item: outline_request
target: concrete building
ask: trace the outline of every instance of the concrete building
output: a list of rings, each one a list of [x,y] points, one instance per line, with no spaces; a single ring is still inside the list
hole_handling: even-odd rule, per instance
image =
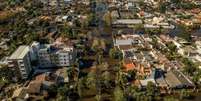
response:
[[[41,44],[37,42],[33,42],[33,44],[29,46],[21,46],[7,59],[8,61],[8,66],[14,70],[16,71],[16,75],[17,79],[27,79],[29,75],[33,68],[31,67],[34,66],[38,66],[41,68],[49,68],[47,69],[54,67],[65,67],[69,66],[73,64],[75,59],[76,53],[73,47],[69,46],[67,46],[61,43],[59,44]],[[37,60],[39,64],[31,65],[31,62],[36,63],[37,63]]]
[[[75,59],[74,56],[76,55],[74,50],[73,47],[69,46],[66,46],[62,44],[39,44],[33,43],[35,44],[31,46],[34,47],[33,54],[34,52],[33,56],[38,58],[39,65],[41,68],[58,67],[64,67],[72,65]]]
[[[8,59],[8,64],[9,64],[8,66],[13,68],[19,73],[15,75],[18,76],[16,77],[23,79],[27,79],[32,69],[30,61],[30,57],[29,50],[30,52],[29,46],[20,46]]]

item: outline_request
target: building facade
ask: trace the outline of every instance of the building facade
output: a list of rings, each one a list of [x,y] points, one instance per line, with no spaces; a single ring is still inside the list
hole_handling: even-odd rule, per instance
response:
[[[58,67],[64,67],[69,66],[73,64],[75,59],[74,57],[76,56],[75,50],[70,46],[66,46],[62,44],[58,45],[59,44],[36,44],[39,45],[39,49],[38,47],[37,52],[33,52],[37,54],[38,60],[40,68]]]
[[[30,56],[29,52],[30,50],[29,46],[20,46],[8,59],[9,68],[11,68],[15,69],[17,73],[16,76],[17,78],[26,79],[27,79],[29,75],[32,70],[31,62],[30,60]]]
[[[76,53],[73,47],[74,46],[67,46],[63,44],[41,44],[37,42],[32,42],[34,43],[30,46],[20,46],[8,59],[8,64],[9,68],[11,68],[17,73],[13,73],[15,74],[17,78],[15,79],[27,79],[29,75],[33,68],[31,67],[33,66],[37,66],[41,68],[47,68],[49,69],[57,67],[67,67],[73,64],[75,60]],[[39,64],[33,65],[31,65],[31,63],[35,63],[35,62]]]

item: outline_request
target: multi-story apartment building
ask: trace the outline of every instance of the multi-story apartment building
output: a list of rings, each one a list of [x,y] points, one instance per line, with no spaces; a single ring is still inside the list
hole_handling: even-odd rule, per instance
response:
[[[9,66],[8,64],[9,67],[14,69],[17,73],[16,76],[19,80],[19,78],[23,79],[27,79],[32,69],[30,61],[30,56],[29,52],[30,50],[29,46],[21,46],[8,58],[8,62]]]
[[[35,45],[39,45],[34,47],[38,47],[37,52],[33,52],[36,53],[38,58],[39,64],[39,65],[41,68],[58,67],[63,67],[72,65],[74,61],[74,58],[76,55],[74,50],[73,47],[69,46],[66,46],[62,44],[58,45],[59,44],[36,44],[35,42]]]
[[[32,67],[31,62],[34,61],[38,61],[39,64],[36,64],[41,68],[45,68],[62,67],[66,67],[71,65],[75,62],[74,61],[76,55],[74,50],[73,47],[69,46],[65,46],[64,44],[41,44],[37,42],[35,42],[30,46],[20,46],[8,59],[8,64],[11,69],[12,67],[16,74],[17,79],[27,79],[29,75],[33,68]]]

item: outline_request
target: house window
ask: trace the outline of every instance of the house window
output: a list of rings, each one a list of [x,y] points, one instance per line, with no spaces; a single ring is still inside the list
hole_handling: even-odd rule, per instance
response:
[[[23,69],[26,67],[23,66],[19,66]]]
[[[21,70],[21,72],[25,73],[25,70]]]
[[[27,77],[27,74],[23,74],[24,77]]]

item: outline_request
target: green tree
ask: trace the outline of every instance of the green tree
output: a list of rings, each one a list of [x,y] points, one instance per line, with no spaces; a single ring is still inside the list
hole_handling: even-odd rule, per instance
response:
[[[171,53],[174,54],[172,53],[177,52],[177,47],[173,42],[169,42],[168,44],[167,42],[167,46]]]
[[[161,2],[159,6],[159,9],[161,13],[166,13],[166,8],[167,10],[166,3]]]
[[[110,58],[114,58],[115,50],[114,48],[111,48],[109,52],[109,54]]]
[[[174,60],[180,56],[177,54],[177,46],[172,42],[170,42],[166,44],[166,45],[169,50],[165,53],[168,59],[170,60]],[[164,52],[166,51],[165,49]]]
[[[100,96],[99,94],[95,96],[96,101],[101,101],[101,94]]]
[[[144,25],[142,24],[137,24],[139,25],[135,25],[133,29],[139,31],[144,31]]]
[[[149,81],[146,88],[147,90],[147,95],[150,96],[154,96],[155,94],[155,84],[154,83],[150,81],[150,83]]]
[[[190,92],[185,89],[182,89],[180,93],[180,98],[181,100],[187,98],[191,97],[190,96]]]
[[[70,90],[70,88],[66,85],[62,86],[57,89],[57,100],[59,101],[63,101],[67,99],[68,94]]]
[[[182,0],[171,0],[171,2],[177,4],[181,3]]]
[[[156,37],[152,36],[151,38],[152,38],[151,44],[152,44],[154,48],[157,48],[158,44],[158,39]]]
[[[12,81],[13,77],[16,77],[16,73],[18,74],[20,73],[17,73],[17,71],[12,69],[13,68],[9,68],[9,67],[5,65],[1,65],[0,68],[0,79],[5,79],[3,80],[8,82],[7,83]]]
[[[183,58],[182,61],[183,64],[184,62],[184,72],[185,72],[190,75],[192,76],[196,70],[197,68],[196,64],[191,61],[187,58]]]
[[[48,87],[48,92],[50,96],[54,96],[57,95],[57,86],[55,85],[50,85],[52,86]]]
[[[106,12],[103,18],[107,26],[110,26],[112,21],[111,12],[107,12],[107,14]]]
[[[83,78],[81,78],[80,80],[79,78],[77,85],[78,93],[80,97],[81,99],[82,97],[82,89],[84,89],[83,86],[84,86],[83,83]]]
[[[133,85],[129,85],[127,88],[126,93],[127,95],[132,97],[132,98],[136,100],[138,95],[140,95],[140,90],[137,86]]]
[[[191,29],[188,29],[190,28],[184,25],[178,25],[178,29],[182,30],[181,31],[178,35],[178,37],[182,38],[189,42],[193,41],[192,40],[191,33],[190,35]]]
[[[110,86],[111,77],[110,72],[106,71],[101,75],[103,77],[101,77],[106,88],[110,88],[111,84]]]
[[[123,53],[120,51],[113,48],[111,48],[109,52],[109,54],[110,58],[122,60],[123,58]]]
[[[16,4],[20,4],[22,0],[5,0],[7,1],[7,5],[12,7],[16,5]]]
[[[136,71],[134,70],[129,70],[128,73],[129,78],[133,80],[137,79],[136,78]]]
[[[164,101],[179,101],[179,100],[173,97],[166,97],[165,96]]]
[[[94,72],[90,72],[90,74],[89,72],[86,79],[86,83],[85,81],[87,88],[95,88],[96,86],[96,82],[95,84],[96,80],[96,74]]]
[[[125,101],[125,99],[123,91],[121,88],[122,87],[117,86],[116,88],[115,86],[114,93],[114,100],[117,101]]]
[[[193,76],[193,77],[192,81],[196,84],[200,84],[201,72],[200,68],[199,70],[198,68],[197,70]]]

